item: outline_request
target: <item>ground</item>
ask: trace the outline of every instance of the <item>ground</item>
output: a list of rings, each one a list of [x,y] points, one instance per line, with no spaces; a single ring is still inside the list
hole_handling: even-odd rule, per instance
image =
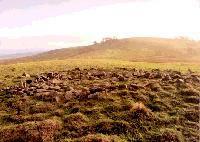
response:
[[[0,72],[1,72],[0,111],[0,133],[1,141],[23,141],[37,142],[44,141],[46,142],[53,141],[103,142],[149,141],[162,142],[172,141],[177,142],[199,142],[199,112],[200,82],[199,68],[198,64],[170,63],[149,63],[109,60],[58,60],[56,61],[35,62],[9,65],[1,65]]]

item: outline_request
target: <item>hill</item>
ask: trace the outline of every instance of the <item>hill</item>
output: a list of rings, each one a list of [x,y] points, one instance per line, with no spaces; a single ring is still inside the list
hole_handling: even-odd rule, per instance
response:
[[[182,39],[135,38],[127,39],[107,39],[103,42],[88,46],[70,48],[55,50],[28,57],[9,60],[4,60],[5,65],[0,64],[0,141],[33,141],[38,142],[42,141],[47,142],[51,141],[88,142],[96,141],[107,142],[120,142],[139,141],[144,142],[159,141],[157,142],[168,141],[180,142],[191,141],[196,142],[199,138],[199,120],[200,76],[200,68],[199,64],[200,52],[199,42]]]
[[[30,61],[42,61],[46,60],[65,59],[115,59],[129,61],[164,62],[200,62],[200,41],[194,41],[186,39],[176,39],[154,38],[127,38],[125,39],[108,39],[100,43],[97,43],[93,45],[68,48],[59,49],[46,52],[33,56],[26,57],[13,60],[5,60],[0,62],[7,63],[25,62]]]

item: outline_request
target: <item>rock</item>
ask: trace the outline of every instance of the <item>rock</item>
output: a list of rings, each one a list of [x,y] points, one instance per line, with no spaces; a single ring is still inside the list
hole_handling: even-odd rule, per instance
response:
[[[114,82],[118,82],[120,80],[116,77],[112,77],[111,81],[112,80]]]
[[[89,75],[100,78],[103,77],[107,76],[106,75],[106,72],[102,71],[95,71],[91,73],[89,73]]]
[[[55,96],[54,99],[55,97],[55,102],[58,103],[62,103],[62,101],[63,101],[61,96]]]
[[[77,71],[81,71],[81,69],[77,67],[73,70]]]
[[[67,79],[69,80],[73,80],[72,76],[68,76]]]
[[[145,87],[149,87],[152,91],[156,91],[156,92],[161,90],[160,84],[155,82],[150,82],[152,83],[148,83]]]
[[[0,81],[0,85],[4,84],[4,83],[1,79]]]
[[[99,99],[101,94],[98,92],[96,92],[96,93],[88,95],[88,99]]]
[[[51,79],[55,78],[54,77],[54,76],[53,72],[51,72],[47,74],[47,77]]]
[[[118,76],[119,81],[125,81],[125,77],[124,77],[121,75]]]
[[[156,72],[158,73],[154,74],[154,78],[158,79],[162,78],[162,74],[160,72]]]
[[[106,90],[102,88],[97,86],[95,86],[89,89],[89,90],[91,94],[98,92],[103,92],[101,91]]]
[[[200,97],[196,96],[189,96],[185,98],[184,97],[184,101],[187,103],[199,104],[200,102]]]
[[[65,111],[61,109],[58,109],[54,111],[54,115],[61,117],[62,116],[65,114]]]
[[[50,85],[49,90],[53,90],[58,91],[62,88],[59,86],[51,86]]]
[[[126,84],[122,84],[118,85],[118,88],[122,90],[123,89],[127,89],[128,88]]]
[[[193,76],[192,79],[194,82],[200,83],[200,77],[196,76]]]
[[[173,80],[174,79],[181,79],[181,75],[177,74],[171,76]]]
[[[69,91],[73,90],[73,88],[69,86],[68,86],[64,85],[66,86],[61,86],[61,90],[62,89],[65,91]]]
[[[55,95],[58,93],[54,92],[50,91],[52,92],[44,92],[35,94],[35,96],[34,97],[38,100],[52,102],[54,102],[55,98]]]
[[[130,93],[126,90],[121,90],[117,93],[121,96],[125,96],[129,94]]]
[[[22,75],[23,77],[30,78],[30,75],[24,72]]]
[[[134,76],[132,74],[131,72],[127,72],[125,75],[126,78],[130,78]]]
[[[172,80],[171,76],[169,75],[165,75],[162,79],[163,81],[167,81]]]
[[[178,85],[185,83],[183,79],[177,79],[176,82]]]
[[[143,89],[144,87],[133,83],[131,85],[130,83],[129,89],[135,91],[133,90]]]
[[[152,73],[146,72],[148,73],[145,73],[143,77],[146,78],[150,78],[151,74]]]
[[[42,76],[39,77],[44,81],[48,81],[48,78],[42,75]]]
[[[72,92],[68,92],[63,96],[65,97],[65,101],[69,101],[75,97]]]
[[[62,81],[57,79],[54,79],[50,81],[52,84],[58,84],[62,83]]]
[[[106,89],[110,90],[108,91],[112,91],[118,88],[117,87],[116,85],[109,85],[109,87],[108,85]]]
[[[46,89],[37,89],[36,91],[37,93],[48,92]]]
[[[33,81],[30,79],[26,80],[27,85],[28,84],[31,84]]]

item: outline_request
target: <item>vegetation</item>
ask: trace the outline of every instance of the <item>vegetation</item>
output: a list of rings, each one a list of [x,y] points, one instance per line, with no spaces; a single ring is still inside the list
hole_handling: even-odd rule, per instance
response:
[[[0,90],[0,100],[1,104],[0,109],[0,133],[1,141],[32,141],[37,142],[44,141],[89,142],[97,141],[104,142],[116,142],[143,141],[170,142],[199,141],[199,128],[198,124],[199,118],[200,76],[198,73],[188,72],[183,73],[178,71],[170,70],[150,69],[149,70],[130,68],[122,68],[115,68],[74,68],[51,72],[47,72],[33,76],[26,73],[17,77],[22,79],[21,84],[5,88]],[[33,72],[37,70],[31,66],[36,64],[31,62],[30,66]],[[28,69],[25,64],[20,64],[20,67],[26,67],[21,70]],[[47,61],[42,67],[44,72],[47,66]]]
[[[123,142],[130,142],[134,141],[141,142],[198,142],[200,137],[199,132],[199,126],[200,76],[200,64],[196,61],[200,61],[200,54],[199,42],[182,39],[135,38],[122,40],[114,39],[106,39],[101,43],[97,43],[87,47],[81,47],[57,50],[44,53],[35,56],[4,61],[0,61],[0,142],[54,142]]]
[[[67,60],[60,60],[40,61],[36,62],[20,63],[16,64],[0,65],[0,88],[18,83],[21,81],[21,76],[24,72],[34,76],[34,75],[49,71],[61,71],[70,69],[78,67],[83,68],[90,68],[95,67],[109,69],[121,67],[132,68],[143,69],[148,70],[157,68],[163,70],[170,69],[179,71],[183,72],[187,72],[189,68],[191,71],[198,72],[200,71],[200,64],[196,63],[159,63],[139,62],[123,61],[119,60],[95,59],[69,59]]]
[[[190,62],[188,63],[196,62],[194,63],[200,62],[200,41],[193,41],[186,39],[173,39],[151,38],[129,38],[127,39],[114,39],[106,40],[100,43],[83,47],[66,48],[62,49],[54,50],[37,55],[23,58],[19,58],[14,60],[10,60],[0,61],[3,63],[13,63],[24,62],[53,60],[60,59],[60,60],[67,59],[114,59],[126,61],[152,62]]]

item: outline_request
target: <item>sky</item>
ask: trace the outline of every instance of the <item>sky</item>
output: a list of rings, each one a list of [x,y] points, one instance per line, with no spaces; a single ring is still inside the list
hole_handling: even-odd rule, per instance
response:
[[[200,40],[200,0],[83,0],[27,0],[0,0],[0,54],[8,54],[37,51],[43,51],[57,48],[61,48],[74,46],[91,44],[94,41],[99,41],[105,37],[112,37],[114,36],[119,38],[132,37],[160,37],[173,38],[182,36],[198,40]]]

